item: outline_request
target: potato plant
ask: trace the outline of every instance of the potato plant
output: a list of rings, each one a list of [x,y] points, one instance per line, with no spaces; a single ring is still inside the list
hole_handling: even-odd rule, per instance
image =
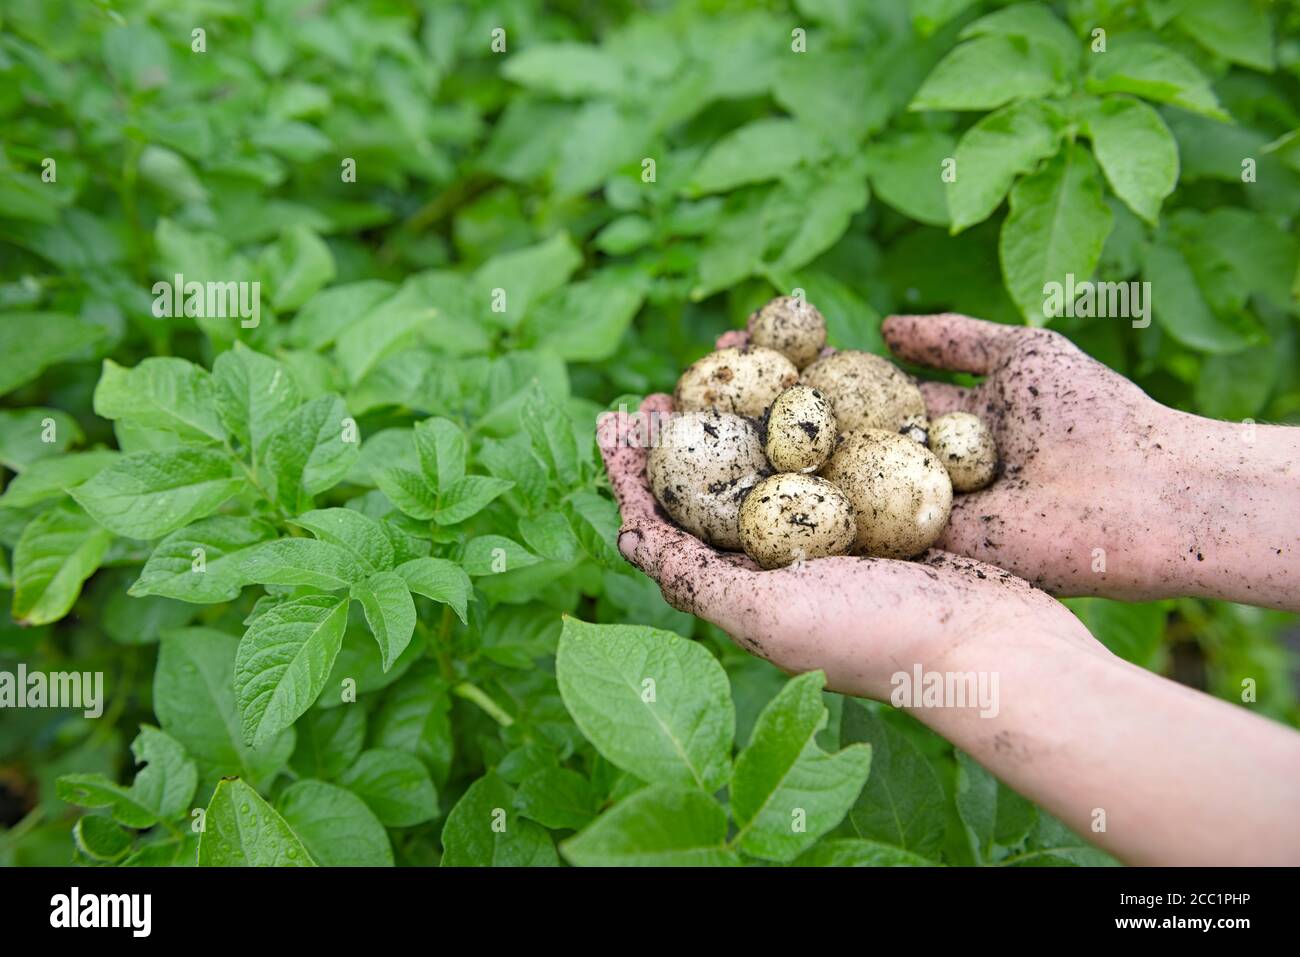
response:
[[[0,591],[0,672],[102,674],[102,701],[71,710],[0,698],[0,863],[109,865],[1102,864],[1110,859],[901,711],[825,692],[820,672],[790,678],[672,606],[617,553],[618,516],[592,440],[599,413],[662,390],[767,300],[799,291],[825,313],[835,346],[880,354],[882,314],[945,310],[1056,329],[1169,405],[1222,418],[1300,423],[1296,222],[1300,212],[1300,12],[1255,0],[999,2],[976,0],[674,4],[373,0],[345,4],[55,3],[0,6]],[[1299,725],[1289,616],[1200,600],[1128,604],[1086,598],[1069,604],[1122,657],[1238,701],[1243,678],[1259,683],[1258,711]],[[1098,299],[1047,292],[1062,277],[1158,288],[1120,318],[1097,314]]]

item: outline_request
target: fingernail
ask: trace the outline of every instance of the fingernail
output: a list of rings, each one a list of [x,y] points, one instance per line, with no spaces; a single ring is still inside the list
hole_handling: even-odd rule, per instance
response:
[[[636,528],[629,528],[619,531],[617,544],[620,552],[627,561],[636,564],[636,553],[642,537],[642,532]]]

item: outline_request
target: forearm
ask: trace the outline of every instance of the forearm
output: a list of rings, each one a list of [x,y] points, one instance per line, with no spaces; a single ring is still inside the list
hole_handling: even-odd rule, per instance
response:
[[[1166,593],[1225,599],[1274,608],[1300,610],[1300,428],[1213,421],[1173,411],[1167,431],[1173,443],[1171,461],[1157,505],[1171,514],[1151,575]]]
[[[1300,733],[1167,680],[1107,654],[1091,653],[1072,636],[1020,630],[963,642],[946,654],[937,669],[947,672],[997,674],[997,714],[982,717],[979,709],[914,708],[913,715],[966,751],[1015,790],[1040,803],[1075,830],[1127,863],[1149,865],[1236,864],[1300,864],[1300,834],[1293,824],[1300,807]]]

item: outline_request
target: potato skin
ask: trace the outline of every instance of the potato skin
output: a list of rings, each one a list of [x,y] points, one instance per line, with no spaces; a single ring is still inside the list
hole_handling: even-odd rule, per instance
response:
[[[866,555],[909,559],[933,545],[946,526],[951,509],[953,489],[947,472],[937,457],[921,444],[896,432],[877,429],[866,429],[846,434],[821,474],[844,492],[858,515],[855,550]]]
[[[758,346],[724,348],[704,356],[689,367],[679,379],[674,394],[674,405],[677,410],[687,412],[710,409],[752,417],[761,416],[781,392],[798,381],[798,370],[785,356],[774,350]]]
[[[799,297],[783,296],[775,298],[749,316],[747,326],[752,344],[773,349],[782,353],[801,369],[815,361],[826,343],[827,332],[825,319],[816,307]]]
[[[659,431],[657,444],[648,451],[647,476],[656,499],[679,526],[710,544],[723,549],[739,550],[741,546],[739,527],[739,508],[746,493],[770,473],[755,422],[737,415],[710,410],[672,415]]]
[[[981,419],[971,413],[953,412],[937,417],[931,424],[928,445],[947,469],[955,492],[975,491],[987,487],[996,475],[998,460],[996,446],[991,430]]]
[[[856,521],[852,505],[842,491],[829,482],[815,476],[784,472],[764,479],[745,498],[741,506],[739,520],[741,541],[745,552],[765,569],[782,567],[794,561],[848,553],[856,537]]]
[[[912,379],[887,360],[869,353],[850,350],[835,353],[819,360],[803,371],[800,381],[821,391],[829,398],[842,432],[873,428],[897,432],[909,425],[924,425],[927,417],[923,396]]]
[[[837,423],[829,402],[821,392],[805,385],[795,385],[781,393],[772,404],[766,422],[765,451],[772,466],[779,472],[811,473],[821,467],[833,451],[838,433]]]

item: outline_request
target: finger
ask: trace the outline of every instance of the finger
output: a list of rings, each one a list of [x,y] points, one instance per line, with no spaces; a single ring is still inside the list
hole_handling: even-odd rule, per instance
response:
[[[892,351],[902,359],[931,367],[982,375],[988,374],[999,361],[1007,344],[1014,335],[1014,327],[975,319],[954,313],[931,315],[897,315],[888,317],[882,325],[882,334]]]
[[[761,574],[749,559],[739,554],[719,552],[688,533],[666,522],[656,520],[626,527],[619,534],[618,547],[626,559],[658,583],[666,601],[677,609],[706,619],[733,633],[745,630],[742,618],[759,591],[758,579]]]
[[[923,382],[919,384],[929,417],[933,419],[953,411],[967,411],[973,399],[973,390],[946,383],[936,382]]]
[[[733,347],[742,348],[748,344],[749,340],[749,333],[744,330],[729,330],[721,335],[717,340],[715,344],[715,349],[721,349]]]
[[[648,452],[671,409],[671,399],[667,395],[655,394],[646,398],[637,413],[607,412],[600,417],[597,430],[599,448],[625,523],[646,521],[656,517],[654,500],[646,478],[646,461]]]

